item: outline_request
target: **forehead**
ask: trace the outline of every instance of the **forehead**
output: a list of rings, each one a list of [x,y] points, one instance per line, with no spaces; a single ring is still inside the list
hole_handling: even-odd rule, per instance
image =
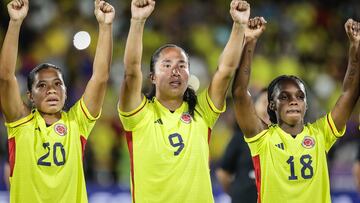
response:
[[[278,93],[278,94],[282,92],[299,92],[299,91],[305,94],[305,89],[304,85],[300,82],[296,80],[288,79],[286,80],[284,80],[278,83],[274,92],[275,94]]]
[[[41,70],[35,74],[35,81],[43,81],[59,79],[62,80],[62,76],[60,72],[57,70],[53,68],[46,68]]]
[[[177,47],[168,47],[164,49],[163,49],[160,54],[159,57],[159,61],[165,61],[180,60],[186,62],[188,62],[188,58],[184,51],[181,49]]]

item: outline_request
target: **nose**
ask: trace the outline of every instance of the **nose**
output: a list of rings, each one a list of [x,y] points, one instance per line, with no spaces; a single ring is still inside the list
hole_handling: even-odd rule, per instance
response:
[[[49,86],[47,90],[47,94],[55,94],[56,93],[56,89],[52,86]]]
[[[291,96],[290,99],[290,103],[289,101],[290,105],[298,105],[298,101],[296,96]]]
[[[172,70],[172,74],[173,76],[177,76],[181,73],[179,73],[179,69],[176,65]]]

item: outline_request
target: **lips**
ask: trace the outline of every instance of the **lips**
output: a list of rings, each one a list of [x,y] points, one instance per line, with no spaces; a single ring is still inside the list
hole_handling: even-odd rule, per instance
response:
[[[290,114],[295,113],[300,113],[300,110],[294,109],[290,109],[292,110],[287,110],[286,113],[292,113]]]
[[[170,86],[174,87],[178,87],[181,86],[181,81],[171,81],[170,84]]]
[[[49,97],[44,101],[50,104],[51,105],[56,105],[59,101],[60,100],[56,97]]]

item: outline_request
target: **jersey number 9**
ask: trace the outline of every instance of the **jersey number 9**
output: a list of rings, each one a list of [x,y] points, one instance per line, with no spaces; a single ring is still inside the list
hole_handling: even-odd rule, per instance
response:
[[[174,152],[174,156],[176,156],[180,154],[180,152],[184,149],[185,143],[184,145],[183,140],[180,134],[176,133],[172,134],[170,134],[168,138],[170,143],[173,147],[178,147],[177,151]]]

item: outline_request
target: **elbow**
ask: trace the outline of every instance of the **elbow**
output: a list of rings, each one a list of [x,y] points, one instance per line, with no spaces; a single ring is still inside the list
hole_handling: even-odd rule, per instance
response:
[[[107,71],[107,73],[99,75],[93,75],[91,79],[93,81],[94,81],[99,84],[106,84],[108,81],[110,77],[109,73]]]
[[[246,96],[250,95],[250,94],[247,88],[245,87],[236,87],[232,89],[232,95],[234,99],[239,100],[240,98],[244,98]]]
[[[141,57],[137,57],[129,56],[125,54],[124,58],[124,62],[125,68],[128,67],[140,66],[141,68]]]
[[[15,79],[16,81],[16,79],[15,75],[12,74],[8,71],[0,71],[0,80],[2,83],[10,81]]]

